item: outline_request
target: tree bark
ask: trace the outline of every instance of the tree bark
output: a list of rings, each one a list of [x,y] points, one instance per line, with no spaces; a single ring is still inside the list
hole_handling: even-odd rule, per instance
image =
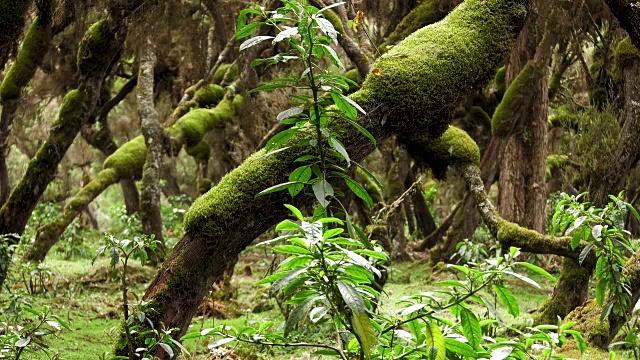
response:
[[[448,20],[420,30],[395,48],[396,56],[382,56],[374,65],[384,76],[369,76],[362,89],[350,97],[368,111],[368,117],[358,120],[379,142],[395,133],[406,139],[436,139],[447,129],[449,118],[457,103],[471,91],[484,87],[491,79],[524,22],[528,1],[496,0],[467,0],[450,14]],[[296,165],[293,161],[301,155],[298,149],[290,149],[265,157],[258,152],[229,174],[214,188],[195,202],[185,217],[185,234],[163,266],[143,297],[157,314],[153,321],[170,328],[178,327],[182,330],[174,335],[183,335],[202,298],[215,280],[222,278],[227,261],[232,259],[259,235],[287,216],[287,210],[282,205],[291,198],[283,194],[272,194],[256,199],[255,195],[266,188],[285,181]],[[351,130],[342,138],[351,158],[358,162],[373,150],[372,144],[357,131]],[[300,203],[304,198],[298,197],[293,203]],[[446,57],[436,55],[446,51]],[[454,76],[442,76],[453,71]]]
[[[156,62],[155,46],[151,39],[151,35],[147,35],[139,52],[140,61],[137,90],[138,112],[141,119],[142,131],[147,149],[147,154],[142,177],[140,217],[144,234],[155,238],[164,247],[163,229],[160,204],[161,194],[159,182],[162,165],[164,132],[160,124],[154,103],[154,69]]]
[[[22,34],[25,20],[31,1],[29,0],[9,0],[0,2],[0,70],[3,69],[11,54],[14,52],[16,44]]]
[[[637,6],[637,2],[632,0],[605,0],[612,13],[616,16],[622,28],[626,30],[635,46],[640,49],[640,8]]]

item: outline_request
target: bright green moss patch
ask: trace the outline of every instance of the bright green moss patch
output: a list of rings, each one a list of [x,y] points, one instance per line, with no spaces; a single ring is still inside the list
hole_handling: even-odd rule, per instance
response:
[[[389,47],[394,45],[417,30],[426,26],[437,22],[441,20],[446,16],[448,12],[443,0],[424,0],[424,1],[403,18],[403,20],[398,24],[393,32],[381,47],[384,50]]]
[[[230,78],[233,79],[237,78],[238,74],[238,66],[234,64],[221,64],[218,68],[214,74],[214,83],[217,84],[221,84],[227,72],[230,71]]]
[[[56,127],[64,128],[70,125],[75,124],[82,115],[88,109],[88,98],[85,92],[75,89],[70,91],[69,91],[63,100],[58,116],[52,125]]]
[[[87,74],[98,67],[103,66],[103,62],[107,60],[103,58],[108,51],[114,38],[114,34],[109,31],[109,22],[106,20],[101,20],[89,27],[80,43],[77,55],[77,65],[81,74]]]
[[[562,169],[566,167],[569,162],[569,156],[565,155],[552,154],[547,157],[546,170],[547,175],[547,179],[551,179],[551,174],[554,169]]]
[[[103,169],[113,169],[122,178],[126,177],[133,178],[140,174],[146,160],[147,148],[143,136],[141,135],[123,145],[104,161]]]
[[[553,111],[553,113],[549,116],[548,120],[549,126],[554,127],[563,127],[567,128],[578,129],[581,121],[581,115],[573,111],[568,104],[564,104]]]
[[[619,42],[615,50],[614,57],[614,62],[615,72],[620,73],[625,68],[640,60],[640,52],[632,43],[630,38],[626,37],[625,39]]]
[[[196,92],[195,97],[198,103],[198,106],[202,108],[208,108],[216,106],[218,103],[224,96],[225,91],[222,87],[216,84],[211,84],[200,89]]]
[[[609,335],[609,323],[608,319],[601,320],[602,309],[593,298],[582,306],[572,311],[565,319],[566,322],[574,322],[576,323],[572,329],[580,331],[581,333],[588,342],[598,345],[607,343]]]
[[[530,65],[526,65],[507,90],[501,102],[494,113],[491,124],[492,124],[492,132],[494,136],[504,136],[509,134],[514,125],[516,119],[517,109],[522,106],[522,99],[529,96],[529,92],[533,74],[533,69]]]
[[[462,97],[485,86],[495,76],[495,69],[502,63],[528,12],[519,0],[469,0],[457,7],[444,21],[418,30],[378,59],[373,66],[374,74],[368,76],[359,95],[371,107],[382,106],[393,115],[391,124],[401,135],[411,139],[438,138],[447,128],[450,115]]]
[[[18,53],[16,60],[9,70],[0,87],[0,99],[3,101],[18,98],[22,89],[30,82],[47,51],[50,37],[50,28],[41,26],[37,17],[33,22],[28,31]]]
[[[198,162],[209,159],[211,152],[211,148],[207,142],[203,140],[195,146],[186,148],[187,154],[193,157]]]
[[[503,67],[499,68],[496,74],[494,81],[495,81],[496,89],[499,95],[502,96],[505,94],[506,90],[506,66],[501,66]]]
[[[485,125],[490,126],[491,124],[491,117],[486,113],[482,107],[478,106],[473,106],[470,110],[468,114],[469,119],[470,119],[473,124]]]

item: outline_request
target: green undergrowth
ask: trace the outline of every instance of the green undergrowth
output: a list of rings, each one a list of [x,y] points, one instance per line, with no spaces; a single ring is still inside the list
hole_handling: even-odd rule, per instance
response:
[[[50,305],[55,313],[71,323],[72,331],[63,331],[57,338],[49,341],[52,350],[61,354],[63,359],[97,359],[103,352],[110,351],[119,323],[120,290],[119,283],[111,278],[108,271],[108,261],[106,257],[100,258],[92,267],[90,259],[64,260],[63,255],[54,250],[44,263],[53,276],[46,294],[25,296],[35,309]],[[273,254],[261,247],[251,246],[242,255],[235,268],[235,274],[228,284],[210,295],[207,308],[216,310],[195,317],[188,332],[198,331],[225,323],[236,328],[261,324],[272,320],[276,329],[285,322],[275,300],[268,298],[267,287],[254,286],[255,282],[265,277],[273,261]],[[401,309],[399,303],[405,296],[440,289],[435,283],[454,277],[442,264],[432,268],[425,260],[395,264],[389,271],[389,279],[384,288],[385,292],[380,303],[380,314],[387,314]],[[508,325],[522,324],[551,294],[553,283],[533,273],[528,273],[530,277],[541,285],[540,289],[509,278],[506,283],[516,297],[521,311],[520,317],[515,319],[502,308],[498,308],[499,314]],[[327,359],[305,348],[287,349],[282,348],[266,349],[243,345],[231,348],[230,358],[258,360],[263,359],[287,360],[308,359]],[[134,263],[131,269],[132,291],[141,296],[155,274],[155,269]],[[193,356],[181,359],[211,359],[212,355],[205,340],[197,341],[193,339],[183,343]],[[321,343],[330,338],[330,329],[310,327],[300,333],[298,341]],[[100,232],[93,231],[87,234],[88,244],[93,250],[100,245]],[[608,359],[608,354],[591,348],[582,359]],[[576,345],[568,344],[563,354],[573,358],[580,358]],[[12,287],[15,292],[22,293],[21,284],[16,281]],[[482,318],[489,316],[478,305],[476,313]],[[28,356],[29,359],[46,359],[45,354]],[[617,359],[628,359],[627,354],[617,352]],[[0,295],[1,302],[6,305],[7,293]]]

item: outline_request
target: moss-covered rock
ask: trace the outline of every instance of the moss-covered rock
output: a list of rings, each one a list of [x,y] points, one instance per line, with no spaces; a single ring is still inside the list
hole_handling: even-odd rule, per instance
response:
[[[443,21],[416,31],[376,61],[373,66],[373,71],[365,81],[358,99],[374,106],[381,104],[393,115],[391,126],[397,126],[401,136],[413,139],[428,137],[437,138],[447,129],[449,117],[462,96],[472,91],[479,91],[495,76],[495,69],[504,61],[505,55],[510,49],[517,31],[523,23],[527,13],[525,6],[519,1],[482,0],[478,1],[466,1],[460,5]],[[450,66],[453,61],[457,66]]]
[[[493,115],[492,122],[492,132],[494,136],[504,136],[508,135],[515,124],[517,111],[522,105],[522,99],[528,96],[531,84],[533,73],[533,67],[527,64],[508,88],[501,102]]]
[[[19,51],[16,60],[9,70],[0,87],[0,100],[5,101],[12,99],[18,98],[22,89],[30,82],[42,60],[47,52],[51,34],[50,28],[45,26],[41,26],[39,19],[37,17],[31,25],[27,33]]]
[[[102,66],[105,61],[109,61],[112,59],[105,59],[105,54],[111,54],[110,48],[114,42],[114,34],[110,30],[110,20],[103,19],[90,26],[80,43],[77,55],[77,65],[81,74],[87,74]]]

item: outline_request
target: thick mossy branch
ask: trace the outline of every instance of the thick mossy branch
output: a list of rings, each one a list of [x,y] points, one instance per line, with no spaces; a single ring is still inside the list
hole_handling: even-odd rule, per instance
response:
[[[358,120],[379,142],[396,134],[415,139],[437,139],[447,130],[450,117],[456,105],[465,96],[486,86],[505,57],[526,18],[528,0],[467,0],[449,15],[447,20],[419,30],[378,60],[373,67],[379,75],[369,75],[360,90],[350,96],[364,108],[369,113]],[[143,298],[162,313],[162,321],[166,327],[178,327],[185,331],[201,300],[213,282],[223,276],[227,262],[234,258],[258,236],[286,217],[288,212],[282,205],[292,200],[283,192],[255,198],[259,192],[287,180],[290,173],[296,166],[295,159],[302,155],[295,147],[264,158],[264,152],[258,152],[222,179],[218,185],[194,202],[185,219],[185,234],[163,266]],[[342,139],[352,159],[356,162],[374,150],[372,144],[355,129],[345,134]],[[298,196],[293,202],[299,205],[312,201],[312,197]],[[340,127],[351,128],[347,123]]]
[[[412,153],[418,153],[413,157],[423,162],[433,170],[434,176],[441,179],[445,174],[448,166],[453,166],[464,163],[472,163],[480,165],[480,151],[474,140],[463,130],[454,126],[449,126],[447,130],[441,137],[434,140],[428,138],[422,141],[415,141],[407,144],[408,150]]]
[[[187,154],[193,157],[197,161],[195,162],[205,161],[209,159],[211,154],[211,146],[204,140],[194,146],[186,148]]]
[[[438,138],[446,129],[451,115],[461,95],[468,94],[470,90],[478,90],[494,77],[496,69],[502,62],[526,16],[526,8],[518,1],[495,1],[466,1],[455,9],[445,20],[418,30],[377,60],[373,67],[376,75],[369,75],[363,85],[363,97],[369,105],[378,104],[393,117],[388,120],[400,135],[411,139]]]
[[[174,142],[182,146],[183,144],[187,147],[192,147],[198,145],[207,132],[215,128],[223,128],[232,119],[234,112],[234,105],[232,101],[228,99],[224,99],[213,109],[198,109],[190,111],[176,122],[167,132]]]
[[[223,88],[216,84],[210,84],[212,85],[205,86],[197,91],[194,98],[197,101],[200,108],[208,108],[216,106],[224,96],[225,92]]]
[[[509,134],[514,126],[520,109],[524,107],[523,101],[529,97],[529,93],[532,85],[533,67],[527,64],[506,91],[502,100],[495,112],[492,119],[492,131],[494,136],[505,136]]]
[[[213,78],[214,84],[221,84],[228,72],[231,73],[227,76],[234,81],[238,75],[238,66],[235,64],[221,64],[215,72]]]
[[[387,48],[396,44],[417,30],[426,26],[437,22],[443,19],[450,11],[449,0],[424,0],[421,4],[409,12],[396,27],[384,43],[380,47],[384,52]]]
[[[42,26],[38,18],[36,18],[31,25],[27,33],[19,51],[16,60],[9,70],[0,87],[0,100],[5,101],[18,98],[22,89],[28,85],[42,61],[48,49],[48,45],[51,37],[51,32],[50,27]]]
[[[115,39],[115,33],[110,30],[111,22],[107,19],[103,19],[90,26],[80,43],[77,55],[77,66],[81,74],[88,74],[95,71],[98,68],[103,67],[105,62],[109,63],[112,59],[105,58],[112,55],[110,49]]]
[[[104,161],[103,166],[103,171],[108,170],[114,170],[119,178],[139,178],[141,175],[142,169],[146,160],[147,150],[144,137],[141,135],[124,144]]]
[[[502,99],[507,89],[506,82],[506,66],[501,66],[496,73],[495,78],[494,80],[497,92],[499,94],[499,98]]]
[[[610,327],[608,319],[601,320],[602,308],[597,303],[595,299],[591,299],[582,306],[575,309],[565,318],[565,321],[570,322],[575,322],[576,324],[573,328],[581,333],[589,343],[605,348],[609,341]]]

